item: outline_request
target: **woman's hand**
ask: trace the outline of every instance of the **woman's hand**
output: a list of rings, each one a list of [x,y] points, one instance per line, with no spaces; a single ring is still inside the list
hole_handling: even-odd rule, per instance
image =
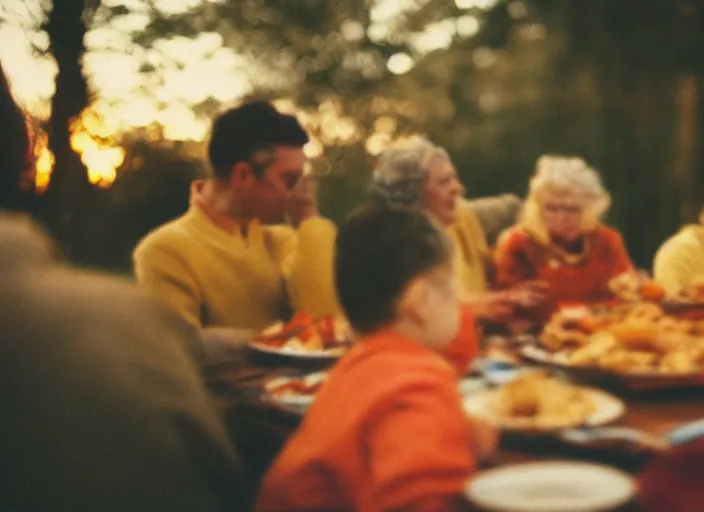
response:
[[[542,281],[535,281],[528,281],[520,284],[506,291],[509,297],[508,300],[517,307],[527,309],[537,306],[545,299],[545,293],[549,285]]]
[[[509,318],[513,313],[514,306],[509,299],[509,295],[503,291],[498,292],[489,292],[481,296],[471,298],[465,302],[477,320],[481,321],[496,322]]]

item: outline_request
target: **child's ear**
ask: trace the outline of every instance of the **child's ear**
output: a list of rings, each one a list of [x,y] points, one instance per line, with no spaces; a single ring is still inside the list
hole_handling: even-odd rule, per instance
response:
[[[398,303],[398,311],[399,315],[407,319],[411,319],[417,323],[422,324],[427,322],[429,314],[428,306],[429,288],[429,284],[424,277],[417,277],[410,282],[406,287]]]

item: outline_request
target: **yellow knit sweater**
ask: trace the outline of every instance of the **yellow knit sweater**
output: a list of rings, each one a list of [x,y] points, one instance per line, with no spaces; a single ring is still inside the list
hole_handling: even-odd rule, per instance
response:
[[[455,270],[459,280],[461,291],[465,297],[470,297],[480,295],[487,291],[488,285],[486,276],[487,272],[486,264],[491,260],[484,233],[477,217],[464,200],[458,205],[458,212],[456,222],[447,228],[447,232],[453,244]]]
[[[134,253],[135,274],[139,283],[147,287],[153,295],[171,305],[191,324],[202,327],[217,326],[259,330],[280,319],[287,299],[294,310],[319,315],[336,313],[339,309],[333,284],[333,259],[335,227],[330,221],[320,218],[308,219],[296,230],[288,226],[262,226],[255,222],[249,224],[246,238],[239,228],[226,229],[216,224],[201,208],[193,204],[185,215],[157,229],[140,242]]]
[[[704,225],[691,225],[685,227],[678,233],[666,241],[657,252],[654,262],[654,276],[656,281],[663,285],[668,294],[676,294],[684,288],[688,287],[695,279],[704,277]]]

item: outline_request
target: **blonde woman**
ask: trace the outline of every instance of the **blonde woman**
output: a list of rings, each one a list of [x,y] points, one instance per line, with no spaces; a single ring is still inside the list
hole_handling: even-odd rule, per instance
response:
[[[704,207],[699,214],[698,222],[687,225],[663,244],[656,254],[654,262],[654,277],[665,289],[668,294],[674,296],[690,288],[701,286],[704,281]]]
[[[459,179],[448,153],[442,148],[421,137],[416,136],[399,142],[389,148],[379,157],[373,176],[372,197],[383,202],[421,208],[446,228],[446,232],[453,243],[455,272],[465,301],[471,304],[477,317],[494,321],[510,314],[516,305],[531,304],[540,299],[539,295],[528,287],[524,289],[498,292],[490,292],[493,270],[493,257],[488,247],[484,232],[476,214],[463,197],[465,190]]]
[[[594,302],[613,298],[607,284],[613,276],[634,269],[619,233],[601,223],[601,219],[610,206],[610,197],[604,188],[599,175],[580,158],[548,155],[538,159],[535,173],[530,183],[529,195],[518,223],[500,237],[497,252],[497,280],[501,286],[514,286],[525,281],[538,279],[548,284],[548,298],[536,312],[540,320],[546,319],[560,302]]]

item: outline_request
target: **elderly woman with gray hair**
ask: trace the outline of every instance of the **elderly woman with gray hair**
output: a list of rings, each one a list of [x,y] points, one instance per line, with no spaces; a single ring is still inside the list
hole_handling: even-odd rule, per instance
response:
[[[538,159],[535,173],[530,183],[529,195],[518,223],[500,237],[497,252],[497,279],[500,285],[513,286],[529,280],[538,279],[547,283],[547,299],[536,312],[536,320],[545,320],[562,303],[581,303],[608,300],[614,298],[607,284],[613,277],[634,269],[620,235],[614,230],[602,224],[601,219],[610,206],[610,196],[604,188],[599,175],[580,158],[546,155]]]
[[[478,205],[477,211],[463,198],[465,190],[446,151],[421,137],[414,137],[397,143],[381,154],[374,171],[371,191],[374,199],[390,203],[422,208],[446,227],[446,231],[453,244],[455,253],[454,264],[461,290],[477,316],[482,319],[495,320],[510,315],[516,305],[533,305],[541,298],[530,286],[510,291],[489,292],[493,270],[493,260],[478,213],[484,213],[488,225],[496,225],[497,213],[507,211],[515,213],[518,209],[516,204],[519,200],[506,196],[499,200],[485,201]],[[497,207],[497,203],[508,207]],[[513,223],[511,218],[505,225]]]

